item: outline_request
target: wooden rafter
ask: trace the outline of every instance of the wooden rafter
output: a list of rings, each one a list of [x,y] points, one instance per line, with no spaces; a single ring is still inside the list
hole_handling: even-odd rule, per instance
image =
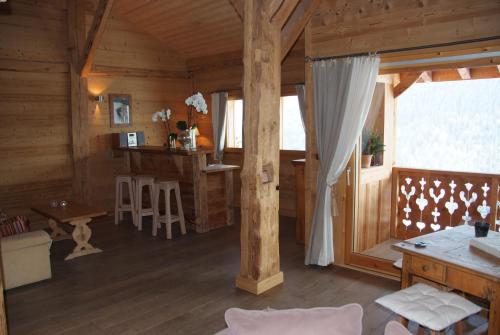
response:
[[[272,15],[271,18],[271,22],[277,24],[280,28],[281,29],[285,24],[289,18],[292,13],[295,9],[300,1],[301,0],[284,0],[279,2],[279,6],[276,8],[272,8],[271,11]]]
[[[458,68],[457,71],[461,78],[461,79],[466,80],[471,79],[471,75],[470,70],[469,68]]]
[[[102,36],[105,28],[106,23],[112,7],[114,0],[100,0],[98,4],[96,12],[90,30],[89,30],[82,56],[80,66],[80,73],[82,77],[86,77],[89,73],[91,69],[94,58]]]
[[[242,21],[243,19],[243,10],[244,6],[243,4],[243,0],[229,0],[229,1],[233,8],[240,18]]]
[[[500,65],[497,65],[497,69],[500,74]]]
[[[412,85],[421,77],[422,73],[423,72],[404,72],[399,75],[399,82],[394,88],[394,96],[395,98],[402,94],[405,91]]]
[[[282,29],[281,38],[281,56],[283,60],[289,52],[297,40],[304,29],[307,23],[310,19],[321,2],[321,0],[301,0]]]
[[[426,71],[422,72],[419,78],[420,81],[421,79],[421,82],[431,82],[433,81],[432,72],[430,71]]]

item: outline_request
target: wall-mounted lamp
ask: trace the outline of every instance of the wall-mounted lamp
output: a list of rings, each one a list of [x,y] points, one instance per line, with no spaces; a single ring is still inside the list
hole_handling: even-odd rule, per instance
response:
[[[98,96],[94,96],[93,99],[95,102],[100,103],[104,102],[104,96],[100,95]]]

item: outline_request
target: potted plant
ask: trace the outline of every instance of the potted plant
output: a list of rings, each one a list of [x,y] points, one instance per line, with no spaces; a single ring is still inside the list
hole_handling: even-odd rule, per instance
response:
[[[363,134],[363,146],[361,164],[362,168],[367,168],[371,166],[372,162],[373,156],[379,153],[384,151],[385,146],[382,139],[380,135],[373,131]]]
[[[191,139],[190,148],[195,150],[196,146],[196,136],[200,135],[196,122],[196,114],[201,113],[205,115],[208,114],[208,108],[205,100],[203,96],[199,91],[190,96],[185,100],[185,104],[188,106],[187,117],[188,115],[187,128],[186,132],[190,135]]]
[[[175,149],[176,145],[177,134],[172,132],[171,133],[170,125],[169,121],[171,117],[171,111],[169,108],[163,109],[154,113],[152,117],[152,121],[155,123],[159,121],[162,121],[166,129],[167,135],[167,144],[169,148],[174,149]]]

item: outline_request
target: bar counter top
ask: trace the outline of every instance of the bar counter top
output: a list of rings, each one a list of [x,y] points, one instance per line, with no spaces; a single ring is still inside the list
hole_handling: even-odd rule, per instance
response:
[[[203,148],[199,148],[192,150],[174,149],[170,149],[165,146],[157,146],[145,145],[147,146],[127,147],[117,148],[117,150],[146,153],[160,154],[164,153],[170,155],[177,155],[188,156],[208,154],[212,153],[214,151],[211,149]]]

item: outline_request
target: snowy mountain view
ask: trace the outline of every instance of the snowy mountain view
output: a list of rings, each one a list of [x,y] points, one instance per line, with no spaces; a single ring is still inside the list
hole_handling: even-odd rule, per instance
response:
[[[422,169],[473,172],[500,174],[500,79],[482,79],[458,81],[419,83],[413,85],[397,99],[396,130],[396,166]]]

